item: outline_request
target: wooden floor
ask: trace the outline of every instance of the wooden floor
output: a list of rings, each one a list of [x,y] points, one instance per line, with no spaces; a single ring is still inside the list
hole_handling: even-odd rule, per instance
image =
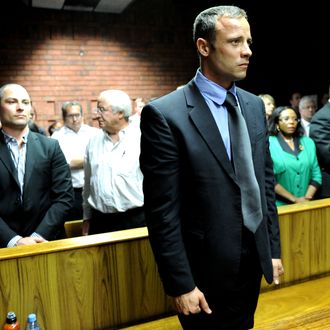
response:
[[[330,330],[330,277],[326,277],[319,279],[291,286],[266,292],[260,295],[258,306],[255,317],[255,330]],[[129,327],[122,329],[129,330],[180,330],[182,329],[176,316],[172,316],[163,319]]]

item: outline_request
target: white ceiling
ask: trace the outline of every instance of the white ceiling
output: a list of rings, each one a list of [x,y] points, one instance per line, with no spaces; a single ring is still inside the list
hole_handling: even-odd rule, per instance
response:
[[[135,0],[29,0],[23,0],[26,4],[32,7],[52,9],[61,10],[89,11],[109,13],[119,13],[123,12],[126,7]]]

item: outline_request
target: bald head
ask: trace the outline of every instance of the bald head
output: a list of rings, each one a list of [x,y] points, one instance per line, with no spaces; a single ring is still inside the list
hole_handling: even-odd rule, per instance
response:
[[[20,93],[25,93],[30,99],[30,97],[26,89],[22,86],[18,84],[16,84],[10,83],[12,84],[6,84],[0,87],[0,101],[3,98],[4,94],[7,89],[18,91],[22,92]]]
[[[17,84],[5,84],[0,89],[0,120],[2,123],[3,129],[12,130],[21,130],[26,128],[30,118],[31,106],[31,100],[29,94],[26,89],[22,86]]]

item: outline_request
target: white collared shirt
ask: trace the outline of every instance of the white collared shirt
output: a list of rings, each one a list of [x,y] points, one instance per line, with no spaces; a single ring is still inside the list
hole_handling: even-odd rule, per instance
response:
[[[68,164],[74,159],[84,159],[86,147],[91,137],[95,136],[101,129],[84,124],[80,128],[78,132],[76,132],[64,125],[60,130],[54,132],[51,138],[58,140],[59,143]],[[71,169],[72,184],[74,188],[82,188],[84,184],[84,169]]]
[[[310,122],[306,121],[305,119],[301,118],[301,124],[304,129],[306,137],[307,136],[309,136],[310,126]]]
[[[84,219],[89,219],[91,216],[91,207],[103,213],[107,213],[124,212],[130,209],[143,206],[144,201],[142,187],[143,176],[139,164],[141,131],[138,126],[130,123],[127,127],[119,132],[119,141],[114,143],[106,132],[102,130],[94,137],[90,141],[86,149],[85,162],[85,183],[83,191],[83,203]]]

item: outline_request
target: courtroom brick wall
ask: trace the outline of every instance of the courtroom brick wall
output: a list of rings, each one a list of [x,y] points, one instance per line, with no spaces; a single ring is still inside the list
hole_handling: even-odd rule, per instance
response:
[[[66,100],[77,100],[83,103],[86,123],[92,124],[92,112],[96,104],[96,99],[100,91],[111,88],[121,89],[127,92],[132,98],[141,96],[147,100],[165,94],[191,79],[198,65],[197,55],[191,38],[192,22],[188,12],[184,15],[178,12],[174,4],[159,0],[157,6],[150,8],[150,1],[139,1],[120,15],[112,14],[61,11],[41,9],[30,9],[2,12],[0,38],[2,45],[0,49],[0,83],[16,82],[25,86],[30,93],[37,112],[37,123],[46,129],[51,122],[61,118],[60,105]]]

